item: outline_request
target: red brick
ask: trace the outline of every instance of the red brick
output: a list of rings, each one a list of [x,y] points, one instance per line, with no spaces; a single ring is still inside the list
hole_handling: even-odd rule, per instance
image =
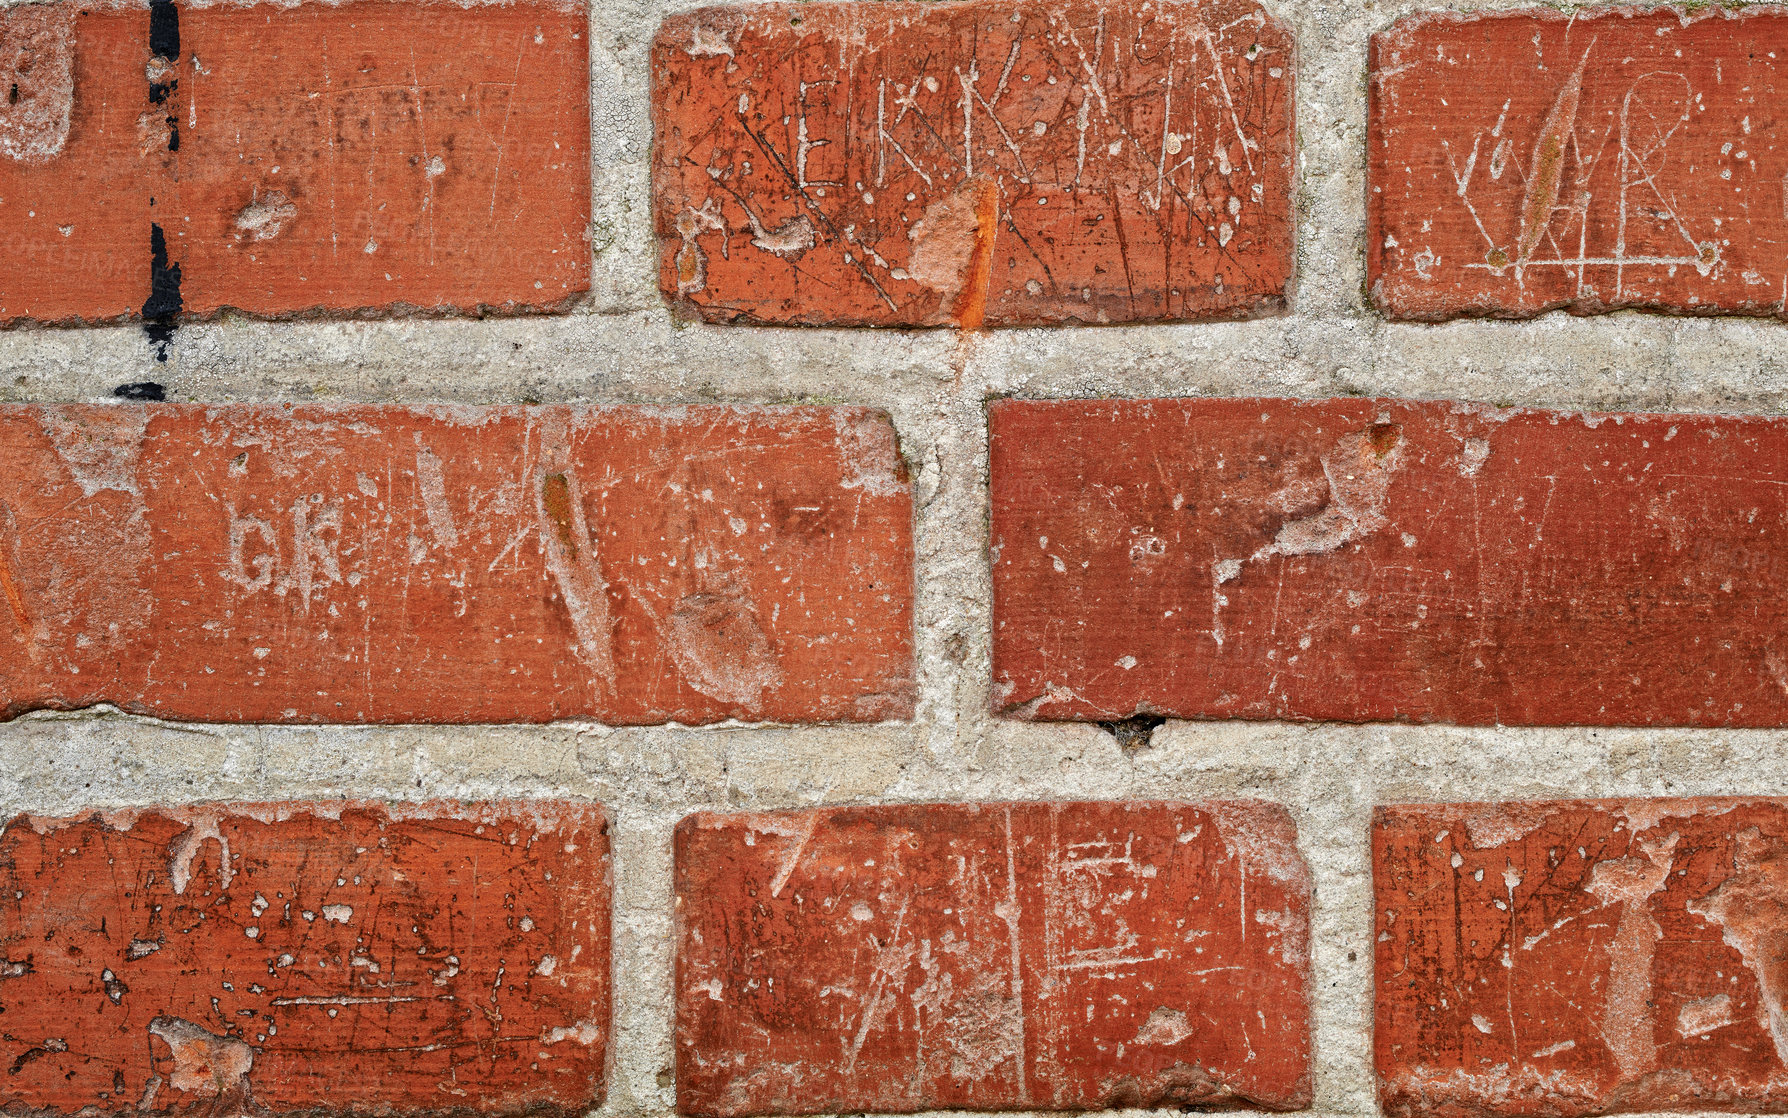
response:
[[[124,405],[0,407],[0,714],[103,703],[174,719],[269,722],[500,722],[592,717],[611,722],[875,720],[908,716],[913,704],[911,495],[892,429],[883,414],[855,408],[454,408]]]
[[[287,803],[112,811],[65,819],[17,817],[0,832],[0,1062],[5,1062],[7,1111],[40,1115],[379,1113],[581,1114],[601,1103],[609,1023],[610,880],[606,818],[600,806],[569,803],[384,806],[348,803]]]
[[[1781,420],[1679,415],[1587,415],[1400,400],[1235,400],[999,403],[990,411],[995,695],[1000,712],[1032,719],[1114,719],[1141,713],[1188,717],[1550,725],[1788,725],[1788,477],[1788,424]]]
[[[1782,153],[1774,147],[1778,101],[1788,89],[1788,18],[1774,8],[1745,12],[1614,7],[1575,12],[1427,13],[1405,19],[1371,40],[1368,267],[1375,304],[1394,318],[1434,320],[1463,315],[1525,316],[1560,307],[1581,314],[1630,307],[1685,313],[1783,314],[1788,289],[1788,213],[1784,213]]]
[[[886,806],[747,815],[693,815],[676,832],[678,1109],[701,1116],[943,1109],[1064,1110],[1159,1106],[1305,1107],[1311,1099],[1307,934],[1311,887],[1288,814],[1275,804],[1236,801],[1204,803],[1094,803]]]
[[[1374,874],[1378,913],[1375,1048],[1383,1105],[1394,1116],[1577,1115],[1656,1110],[1788,1111],[1788,920],[1788,800],[1669,799],[1404,806],[1379,809],[1374,829]]]
[[[1293,45],[1292,33],[1251,0],[1159,0],[1144,4],[1073,0],[948,3],[740,3],[671,17],[663,24],[654,48],[655,191],[663,292],[709,321],[838,325],[1002,325],[1242,317],[1283,307],[1292,265]]]
[[[228,306],[268,316],[314,311],[560,308],[590,285],[587,20],[583,5],[553,1],[467,8],[444,2],[186,6],[180,12],[180,58],[151,59],[148,12],[141,7],[95,11],[63,3],[0,12],[0,70],[28,65],[26,112],[0,105],[0,231],[19,262],[0,297],[0,322],[108,320],[137,316],[150,295],[151,224],[162,227],[188,314],[208,315]],[[161,105],[151,105],[150,74],[173,87]]]

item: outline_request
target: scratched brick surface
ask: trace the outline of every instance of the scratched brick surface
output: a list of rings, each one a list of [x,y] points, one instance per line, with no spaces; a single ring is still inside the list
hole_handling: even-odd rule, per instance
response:
[[[1788,609],[1779,590],[1788,578],[1788,424],[1776,419],[1667,415],[1587,415],[1436,402],[1232,400],[998,403],[990,410],[995,706],[1015,718],[1109,720],[1140,713],[1193,717],[1543,725],[1788,726]]]
[[[1779,103],[1788,84],[1788,18],[1778,9],[1740,11],[1615,8],[1598,10],[1416,15],[1374,37],[1371,45],[1368,260],[1372,295],[1379,308],[1396,318],[1437,319],[1461,315],[1526,316],[1561,306],[1579,314],[1632,306],[1685,313],[1783,314],[1788,292],[1788,213],[1783,202],[1788,150],[1778,143]]]
[[[609,1028],[609,876],[607,820],[600,806],[570,803],[423,804],[396,808],[350,803],[288,803],[121,810],[62,819],[20,816],[0,831],[0,1045],[7,1112],[46,1115],[373,1113],[580,1114],[601,1103]]]
[[[1285,809],[1257,801],[886,806],[685,818],[676,832],[678,1109],[696,1115],[971,1109],[1063,1110],[1159,1106],[1302,1107],[1312,1098],[1307,939],[1311,886]]]
[[[142,314],[151,295],[152,225],[161,228],[185,313],[207,315],[227,307],[270,316],[315,312],[558,308],[589,288],[589,161],[587,33],[584,7],[556,1],[470,7],[434,2],[186,6],[178,13],[178,56],[150,55],[147,9],[89,11],[65,3],[0,12],[0,67],[24,68],[25,108],[0,106],[0,236],[29,267],[13,268],[0,286],[0,322],[117,320]]]
[[[911,494],[887,417],[861,408],[465,408],[76,405],[0,408],[0,714],[105,702],[174,719],[265,722],[510,722],[593,716],[617,723],[904,718],[912,709]]]
[[[1391,1116],[1578,1115],[1647,1110],[1788,1111],[1788,800],[1636,799],[1386,807],[1377,813],[1373,842],[1377,919],[1375,1046],[1382,1101]]]
[[[654,179],[663,292],[709,321],[858,325],[982,325],[1165,320],[1244,316],[1282,307],[1292,265],[1293,43],[1290,32],[1250,0],[1135,3],[1063,0],[1034,4],[978,0],[966,3],[738,4],[677,15],[664,22],[653,51]]]

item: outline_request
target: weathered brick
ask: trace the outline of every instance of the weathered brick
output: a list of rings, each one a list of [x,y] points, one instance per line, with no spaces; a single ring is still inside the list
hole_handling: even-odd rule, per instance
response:
[[[1628,307],[1680,312],[1782,315],[1788,295],[1788,213],[1784,213],[1782,158],[1773,141],[1788,59],[1788,18],[1774,8],[1747,12],[1613,7],[1569,12],[1537,9],[1498,13],[1425,13],[1407,18],[1371,40],[1368,267],[1375,304],[1392,317],[1431,320],[1463,315],[1526,316],[1561,306],[1579,314]]]
[[[904,718],[913,703],[911,494],[892,428],[882,414],[855,408],[455,408],[125,405],[0,407],[0,714],[105,702],[174,719],[265,722],[481,722],[593,717],[616,723]]]
[[[965,3],[755,3],[705,9],[667,19],[653,50],[656,214],[663,292],[710,321],[852,325],[994,325],[1240,317],[1282,307],[1292,265],[1293,35],[1252,0],[1158,0],[1151,2],[973,0]]]
[[[1373,842],[1377,921],[1377,1002],[1374,1036],[1382,1102],[1392,1116],[1579,1115],[1652,1110],[1788,1111],[1788,800],[1639,799],[1387,807],[1377,813]]]
[[[589,288],[588,22],[582,4],[549,0],[471,7],[433,2],[187,6],[160,28],[178,27],[176,57],[152,54],[150,13],[143,7],[94,10],[62,2],[0,12],[0,73],[26,74],[18,106],[0,105],[0,230],[14,261],[0,290],[0,323],[92,321],[152,316],[152,229],[162,229],[167,280],[177,266],[179,303],[187,314],[208,315],[228,306],[263,315],[384,309],[459,311],[557,308]]]
[[[7,1112],[47,1115],[370,1113],[581,1114],[601,1103],[609,1025],[610,882],[606,815],[597,805],[568,803],[424,804],[286,803],[119,810],[63,819],[17,817],[0,832],[0,1047]]]
[[[1788,423],[1778,419],[1669,415],[1589,415],[1396,400],[1228,400],[1107,402],[1002,402],[990,410],[996,707],[1018,718],[1110,720],[1144,712],[1172,716],[1566,725],[1788,725],[1788,472]]]
[[[1311,1098],[1307,934],[1311,887],[1287,812],[1274,804],[1236,801],[888,806],[685,818],[676,833],[678,1107],[683,1113],[715,1116],[941,1109],[1094,1109],[1112,1106],[1305,1106]]]

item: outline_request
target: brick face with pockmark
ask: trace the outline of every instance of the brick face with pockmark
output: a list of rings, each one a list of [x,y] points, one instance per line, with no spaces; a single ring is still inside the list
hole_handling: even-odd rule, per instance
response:
[[[0,1060],[7,1113],[98,1116],[316,1113],[580,1115],[602,1103],[609,1031],[610,874],[607,816],[598,805],[561,802],[404,805],[295,803],[121,809],[64,818],[21,816],[0,829]]]
[[[654,182],[663,292],[710,321],[832,325],[1002,325],[1124,322],[1242,317],[1283,307],[1292,265],[1293,41],[1290,31],[1251,0],[1174,0],[1142,5],[1071,0],[1032,4],[975,0],[967,3],[748,3],[675,15],[662,26],[653,51]]]
[[[861,408],[694,408],[48,405],[0,408],[0,715],[105,703],[161,717],[222,722],[512,722],[595,716],[616,723],[719,720],[873,721],[910,714],[913,686],[911,492],[893,430],[885,415]]]
[[[550,310],[565,307],[590,287],[587,15],[582,4],[550,0],[468,7],[426,0],[414,3],[156,5],[89,8],[58,2],[0,11],[0,71],[16,94],[0,101],[0,233],[13,263],[0,287],[0,323],[174,319],[232,308],[256,314]]]
[[[1788,424],[1779,419],[1672,415],[1592,415],[1405,400],[998,402],[991,410],[994,689],[999,711],[1018,718],[1110,720],[1141,714],[1202,718],[1437,721],[1463,724],[1788,726]]]
[[[1522,317],[1561,307],[1578,313],[1637,308],[1692,314],[1784,315],[1788,296],[1788,213],[1783,202],[1788,151],[1777,144],[1779,103],[1788,86],[1788,18],[1781,11],[1615,7],[1568,12],[1423,13],[1406,18],[1372,38],[1370,57],[1368,260],[1372,300],[1392,318],[1434,320],[1464,315]]]
[[[1660,1110],[1788,1111],[1788,801],[1706,798],[1417,805],[1380,808],[1373,831],[1374,886],[1377,900],[1377,995],[1374,1034],[1381,1101],[1392,1118],[1524,1118]]]
[[[888,806],[688,817],[676,835],[678,1110],[718,1118],[750,1115],[933,1110],[1082,1110],[1112,1107],[1242,1107],[1297,1110],[1312,1099],[1308,935],[1311,885],[1284,808],[1253,801]]]

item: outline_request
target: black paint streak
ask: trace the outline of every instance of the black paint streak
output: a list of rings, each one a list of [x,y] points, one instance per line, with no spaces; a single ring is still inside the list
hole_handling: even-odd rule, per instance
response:
[[[1098,722],[1100,728],[1113,735],[1122,750],[1132,752],[1149,746],[1153,732],[1167,721],[1164,717],[1151,714],[1139,714],[1123,720]]]
[[[144,328],[157,361],[165,363],[182,306],[180,265],[169,261],[165,234],[159,223],[151,222],[151,292],[142,309]],[[154,60],[150,70],[163,79],[151,81],[148,92],[151,105],[165,106],[169,152],[179,152],[178,110],[172,99],[179,85],[174,68],[181,53],[179,15],[175,0],[150,0],[149,51]],[[159,401],[165,398],[162,386],[150,382],[122,385],[113,393],[120,398]]]
[[[161,66],[171,72],[181,52],[178,9],[173,0],[151,0],[149,46],[150,52]],[[153,105],[168,104],[178,87],[178,79],[171,76],[164,80],[150,82],[149,97]],[[179,150],[179,138],[178,118],[170,103],[166,118],[169,131],[168,150],[175,153]]]
[[[113,395],[121,400],[148,402],[165,402],[165,387],[157,382],[137,382],[118,385],[113,391]]]
[[[179,57],[181,49],[178,10],[173,0],[150,0],[150,39],[149,44],[151,53],[172,62]]]
[[[151,238],[151,294],[142,307],[145,330],[158,361],[165,362],[183,302],[181,291],[181,269],[179,263],[169,264],[165,234],[159,224],[152,223]]]

